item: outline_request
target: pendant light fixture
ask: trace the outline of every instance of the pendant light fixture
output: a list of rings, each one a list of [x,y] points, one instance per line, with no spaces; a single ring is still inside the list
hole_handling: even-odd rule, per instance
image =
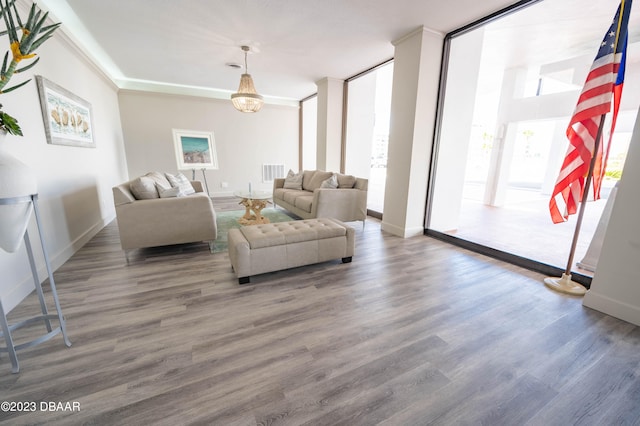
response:
[[[247,53],[249,50],[249,46],[242,46],[245,56],[245,73],[242,74],[239,86],[238,92],[231,95],[231,99],[234,106],[238,111],[250,113],[256,112],[260,110],[263,104],[263,97],[257,93],[251,76],[248,72],[247,61]]]

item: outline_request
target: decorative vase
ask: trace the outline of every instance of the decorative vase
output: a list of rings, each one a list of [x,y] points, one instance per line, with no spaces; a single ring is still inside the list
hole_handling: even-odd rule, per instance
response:
[[[8,148],[6,140],[6,132],[0,130],[0,199],[28,196],[37,193],[37,183],[35,175],[30,168],[8,152]],[[0,204],[0,248],[13,254],[19,248],[30,219],[32,210],[32,203],[18,203],[16,204]]]

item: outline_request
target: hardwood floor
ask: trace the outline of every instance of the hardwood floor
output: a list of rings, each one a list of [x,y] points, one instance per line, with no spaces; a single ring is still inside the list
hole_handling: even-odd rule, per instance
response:
[[[640,328],[583,307],[579,298],[553,293],[542,285],[542,276],[423,236],[403,239],[381,232],[379,222],[371,218],[364,229],[356,222],[356,254],[352,263],[331,262],[253,277],[250,285],[238,286],[226,252],[210,254],[206,244],[192,244],[131,252],[131,265],[126,265],[115,222],[106,227],[54,274],[73,347],[66,349],[60,337],[18,353],[22,372],[12,375],[6,354],[0,358],[0,400],[16,401],[80,402],[80,411],[0,412],[1,424],[294,425],[448,425],[471,424],[502,425],[607,425],[640,424]],[[10,322],[33,315],[38,309],[37,297],[30,296],[9,314]],[[18,343],[41,333],[42,325],[15,332]],[[237,208],[220,200],[216,209]]]

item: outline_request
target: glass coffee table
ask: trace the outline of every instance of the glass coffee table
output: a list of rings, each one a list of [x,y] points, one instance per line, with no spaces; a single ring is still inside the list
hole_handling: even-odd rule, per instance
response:
[[[242,199],[239,204],[243,205],[246,210],[245,214],[237,221],[242,225],[247,225],[266,224],[270,223],[269,219],[261,215],[261,211],[271,202],[268,200],[272,198],[272,193],[267,191],[234,191],[234,196]]]

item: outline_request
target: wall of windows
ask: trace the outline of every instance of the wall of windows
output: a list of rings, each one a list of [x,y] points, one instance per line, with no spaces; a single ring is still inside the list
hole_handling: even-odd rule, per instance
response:
[[[301,102],[301,164],[301,170],[316,168],[317,146],[317,96],[313,96],[306,99]]]
[[[393,62],[389,61],[361,75],[355,77],[347,81],[347,98],[345,144],[345,173],[369,178],[368,203],[368,209],[381,215],[383,211],[386,177],[387,153],[389,138],[389,128],[393,66]]]
[[[426,228],[541,263],[565,269],[575,225],[575,215],[569,222],[553,225],[548,208],[549,199],[568,145],[565,132],[587,74],[615,10],[616,3],[596,4],[589,8],[577,9],[563,0],[545,0],[446,37],[446,65],[442,88],[435,162]],[[626,80],[635,88],[625,87],[619,120],[613,140],[610,167],[617,170],[608,174],[601,200],[588,203],[575,258],[580,260],[588,250],[602,213],[619,177],[640,100],[640,67],[637,58],[638,36],[630,33]]]

